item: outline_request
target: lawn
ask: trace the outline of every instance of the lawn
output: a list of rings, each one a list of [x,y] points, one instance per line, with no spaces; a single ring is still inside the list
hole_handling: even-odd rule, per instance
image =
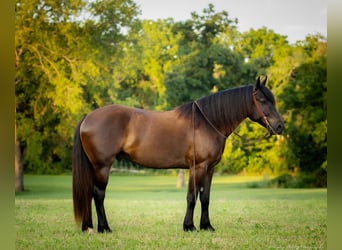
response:
[[[112,175],[107,190],[105,204],[108,220],[114,233],[108,234],[92,234],[82,233],[73,220],[71,192],[71,176],[25,176],[25,188],[28,190],[15,196],[15,208],[16,249],[23,249],[202,249],[327,249],[327,189],[252,189],[245,183],[258,181],[261,177],[221,176],[214,176],[212,188],[210,209],[212,225],[216,228],[215,232],[200,231],[196,232],[183,232],[182,225],[186,207],[186,189],[175,189],[177,176],[118,176]],[[200,207],[198,202],[195,211],[195,226],[199,226]],[[93,218],[96,227],[97,221],[94,211]]]

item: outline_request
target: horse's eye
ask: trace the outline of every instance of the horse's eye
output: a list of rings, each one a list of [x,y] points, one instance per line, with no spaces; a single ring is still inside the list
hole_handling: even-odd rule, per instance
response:
[[[266,98],[260,98],[258,99],[260,103],[266,103]]]

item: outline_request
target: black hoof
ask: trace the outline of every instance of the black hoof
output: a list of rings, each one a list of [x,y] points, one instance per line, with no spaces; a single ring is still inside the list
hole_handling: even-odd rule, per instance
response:
[[[196,227],[193,225],[183,225],[183,230],[186,232],[190,232],[197,231]]]
[[[98,233],[104,233],[105,232],[110,233],[113,231],[108,227],[103,227],[105,228],[100,227],[102,228],[98,227]]]
[[[202,225],[201,224],[200,229],[203,230],[214,232],[215,230],[214,226],[213,228],[210,224],[206,225]]]

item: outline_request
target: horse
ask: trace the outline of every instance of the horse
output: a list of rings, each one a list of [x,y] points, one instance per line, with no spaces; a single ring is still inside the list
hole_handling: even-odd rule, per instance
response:
[[[257,83],[223,90],[182,105],[168,111],[152,111],[112,104],[94,110],[84,117],[77,125],[74,136],[72,164],[72,182],[74,215],[76,223],[81,226],[82,231],[94,232],[92,218],[92,210],[91,203],[94,198],[98,221],[97,232],[111,232],[106,216],[104,205],[105,193],[111,167],[115,159],[125,159],[146,167],[161,169],[177,168],[184,169],[189,169],[189,176],[187,196],[187,206],[183,224],[183,231],[193,231],[197,230],[193,222],[194,211],[198,195],[201,203],[200,229],[214,231],[209,218],[209,205],[211,184],[215,166],[220,160],[228,137],[244,119],[248,118],[268,129],[270,134],[281,134],[284,129],[284,123],[276,108],[275,98],[271,91],[265,86],[267,77],[261,82],[258,76]]]

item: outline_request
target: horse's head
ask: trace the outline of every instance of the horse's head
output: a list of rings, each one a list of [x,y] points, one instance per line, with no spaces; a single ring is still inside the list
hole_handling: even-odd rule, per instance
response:
[[[253,102],[251,114],[249,116],[250,119],[257,122],[263,126],[268,129],[271,134],[281,134],[284,129],[284,123],[280,115],[276,109],[275,99],[272,93],[265,85],[267,77],[261,82],[259,77],[253,89]]]

